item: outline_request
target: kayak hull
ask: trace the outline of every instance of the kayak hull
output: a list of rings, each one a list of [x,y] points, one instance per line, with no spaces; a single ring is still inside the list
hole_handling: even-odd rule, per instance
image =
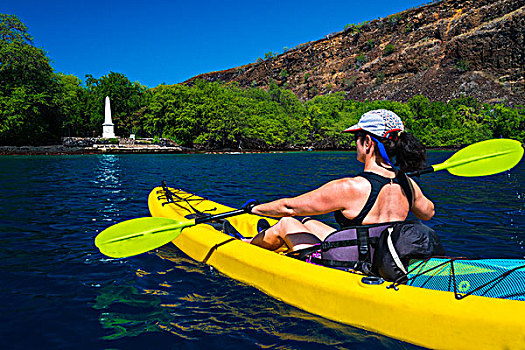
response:
[[[374,285],[363,283],[363,276],[307,263],[248,244],[223,233],[210,225],[201,224],[186,228],[173,242],[179,249],[195,260],[212,266],[229,277],[255,287],[269,295],[308,312],[339,322],[421,346],[438,349],[523,349],[525,345],[525,302],[476,296],[469,296],[461,300],[456,300],[453,293],[400,285],[397,290],[387,287],[389,283]],[[179,198],[170,204],[162,187],[157,187],[150,193],[148,204],[152,216],[184,220],[196,210],[214,215],[234,209],[180,190],[170,189]],[[251,214],[244,214],[227,219],[237,230],[247,235],[254,235],[259,217]],[[276,222],[269,218],[270,223]]]

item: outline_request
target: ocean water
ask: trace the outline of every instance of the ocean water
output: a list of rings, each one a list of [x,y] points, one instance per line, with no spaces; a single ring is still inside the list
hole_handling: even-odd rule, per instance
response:
[[[151,189],[164,180],[172,187],[178,187],[233,207],[239,207],[248,199],[255,198],[262,202],[307,191],[329,180],[357,173],[361,169],[354,152],[306,152],[263,154],[137,155],[29,156],[0,156],[0,288],[0,345],[2,349],[273,349],[413,349],[418,347],[376,334],[333,322],[297,309],[274,299],[255,289],[230,279],[206,265],[193,261],[173,246],[167,245],[157,251],[126,259],[109,259],[99,253],[93,243],[95,236],[105,228],[120,221],[149,215],[147,197]],[[426,224],[436,229],[449,256],[525,258],[525,166],[523,161],[512,171],[488,177],[468,178],[455,177],[444,171],[422,177],[419,182],[424,192],[436,203],[436,216]],[[452,152],[430,152],[429,163],[436,164],[448,158]]]

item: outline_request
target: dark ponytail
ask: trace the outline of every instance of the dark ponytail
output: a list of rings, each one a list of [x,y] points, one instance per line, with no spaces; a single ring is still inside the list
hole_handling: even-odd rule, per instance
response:
[[[413,135],[407,132],[402,132],[397,135],[397,132],[392,132],[391,134],[392,139],[383,139],[382,141],[388,155],[391,159],[395,158],[395,165],[399,167],[402,172],[409,172],[423,169],[426,165],[427,155],[425,146]]]

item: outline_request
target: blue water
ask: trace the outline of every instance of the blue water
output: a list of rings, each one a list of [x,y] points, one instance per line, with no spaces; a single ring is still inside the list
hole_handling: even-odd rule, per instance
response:
[[[307,153],[216,155],[95,155],[83,156],[0,156],[0,296],[2,303],[0,318],[0,348],[5,349],[103,349],[249,349],[260,348],[283,349],[413,349],[417,347],[396,340],[329,321],[284,304],[251,287],[233,281],[207,266],[193,261],[172,246],[165,246],[157,252],[122,260],[107,259],[94,248],[93,239],[101,230],[120,221],[148,215],[147,197],[151,189],[165,179],[172,187],[179,187],[234,207],[240,206],[246,199],[255,198],[265,201],[310,190],[329,180],[358,172],[361,168],[353,153]],[[525,254],[525,167],[523,162],[510,172],[483,178],[460,178],[442,172],[424,176],[420,181],[421,187],[436,204],[437,214],[428,224],[437,231],[448,254],[475,257],[523,258]],[[430,164],[439,163],[450,156],[451,152],[431,152]]]

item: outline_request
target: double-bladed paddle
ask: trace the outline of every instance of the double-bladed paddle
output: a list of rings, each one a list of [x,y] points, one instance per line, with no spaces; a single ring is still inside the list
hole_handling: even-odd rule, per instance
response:
[[[176,238],[184,228],[249,212],[249,209],[240,209],[225,213],[209,216],[200,217],[186,221],[179,221],[167,218],[152,217],[133,219],[116,224],[102,231],[95,239],[95,244],[103,254],[115,258],[122,258],[137,255],[160,247]],[[520,142],[508,139],[495,139],[472,144],[457,152],[444,162],[427,168],[420,171],[407,174],[411,176],[443,170],[447,170],[453,175],[469,177],[490,175],[495,174],[511,169],[521,160],[524,152]]]

